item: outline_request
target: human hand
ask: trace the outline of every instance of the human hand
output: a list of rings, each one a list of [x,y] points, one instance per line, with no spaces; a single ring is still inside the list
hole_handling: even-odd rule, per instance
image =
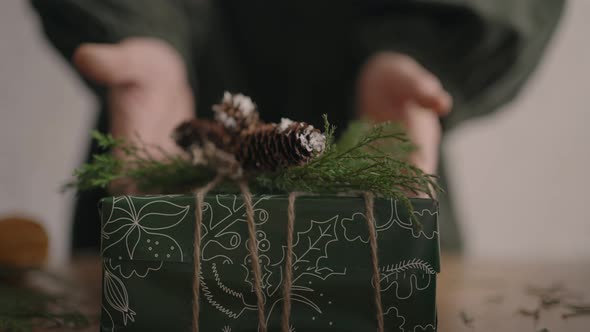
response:
[[[449,113],[452,105],[452,98],[444,89],[438,79],[409,56],[390,52],[378,54],[368,61],[361,72],[358,89],[360,116],[376,121],[394,121],[401,122],[405,127],[409,137],[419,149],[410,156],[410,162],[429,174],[435,174],[438,162],[438,153],[441,136],[439,117]]]
[[[171,153],[179,151],[171,137],[174,128],[181,122],[194,117],[194,102],[192,92],[187,79],[185,66],[182,59],[176,50],[164,42],[153,38],[131,38],[116,44],[83,44],[74,53],[74,63],[83,75],[100,84],[104,84],[108,89],[108,107],[110,115],[110,126],[112,135],[132,142],[145,144],[148,150],[157,156],[159,152],[153,146],[159,146],[164,151]]]
[[[192,92],[188,82],[184,63],[177,51],[163,41],[150,38],[132,38],[116,44],[82,44],[74,54],[74,64],[84,76],[108,88],[108,104],[111,134],[117,138],[122,138],[131,143],[145,146],[145,152],[156,158],[161,158],[164,152],[168,154],[182,153],[170,136],[174,129],[181,122],[194,117],[194,102]],[[126,183],[118,183],[116,187],[128,193],[135,192],[134,185]],[[119,157],[124,157],[121,151],[115,150],[114,154]]]

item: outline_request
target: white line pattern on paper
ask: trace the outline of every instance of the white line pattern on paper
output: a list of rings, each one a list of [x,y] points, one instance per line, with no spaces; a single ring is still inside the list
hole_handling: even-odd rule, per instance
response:
[[[243,299],[243,294],[240,292],[235,291],[224,285],[221,279],[217,270],[217,267],[215,263],[212,264],[212,268],[214,275],[214,277],[218,287],[224,292],[234,297],[241,299]]]
[[[397,273],[412,269],[417,270],[421,270],[428,274],[435,274],[436,272],[430,265],[429,263],[423,260],[416,258],[408,260],[403,260],[396,264],[392,264],[381,267],[380,270],[382,272],[382,276],[387,273],[391,274],[393,273]]]
[[[239,233],[229,230],[235,224],[239,222],[245,222],[246,220],[244,204],[237,205],[238,195],[216,195],[215,201],[217,202],[217,206],[228,212],[225,216],[217,216],[213,217],[213,211],[211,206],[207,204],[203,212],[204,218],[208,219],[203,226],[204,230],[203,234],[202,261],[210,261],[216,259],[222,259],[224,264],[231,264],[236,263],[226,255],[220,254],[210,254],[210,252],[218,252],[221,250],[216,250],[211,248],[221,248],[227,251],[235,250],[240,246],[243,241],[242,237]],[[253,202],[256,225],[261,225],[268,221],[269,217],[268,211],[257,207],[260,203],[271,198],[271,196],[263,196]],[[231,197],[232,204],[228,205],[224,204],[221,200],[226,197]]]
[[[110,331],[113,332],[114,332],[115,326],[114,321],[111,315],[104,305],[105,304],[101,305],[102,309],[102,310],[108,317],[111,324],[110,327],[111,325]],[[104,328],[103,324],[101,324],[101,328]]]
[[[428,324],[424,326],[420,325],[416,325],[413,330],[413,332],[418,332],[418,329],[423,332],[428,331],[436,331],[436,329],[434,325],[432,324]]]
[[[111,248],[124,241],[127,255],[126,259],[133,259],[137,248],[140,243],[142,238],[142,234],[154,237],[163,237],[167,243],[171,243],[180,257],[181,263],[184,259],[182,249],[176,240],[162,231],[172,228],[181,223],[187,215],[190,207],[189,205],[181,206],[168,201],[156,199],[145,204],[137,211],[135,204],[130,196],[121,196],[113,199],[113,207],[109,215],[109,219],[104,223],[101,234],[103,238],[111,240],[114,238],[115,240],[103,248],[103,254]],[[164,225],[146,225],[142,224],[146,219],[157,215],[159,221],[163,221]],[[155,212],[163,207],[170,209],[176,209],[176,212],[168,213]],[[116,209],[125,215],[119,218],[113,219],[113,213]],[[128,209],[124,209],[119,203],[127,204]]]
[[[354,227],[354,223],[361,223],[366,224],[366,218],[365,214],[361,212],[358,212],[353,214],[350,218],[343,218],[341,223],[344,230],[343,234],[345,239],[350,242],[354,242],[354,241],[358,240],[363,243],[369,243],[368,233],[364,235],[368,238],[365,239],[364,240],[360,234],[354,235],[349,235],[350,226]]]
[[[420,230],[416,234],[416,230],[413,226],[411,220],[404,223],[399,215],[397,206],[398,202],[394,199],[389,199],[390,209],[389,217],[387,221],[379,225],[379,220],[375,220],[376,224],[377,237],[381,232],[389,230],[395,224],[404,229],[411,231],[414,238],[418,238],[422,236],[430,240],[434,238],[438,235],[438,231],[434,230],[431,234],[427,234],[424,229]],[[366,215],[362,212],[356,212],[350,217],[346,217],[342,218],[341,224],[344,231],[344,238],[350,242],[359,241],[363,243],[369,243],[368,233],[364,228],[362,234],[351,234],[352,232],[359,230],[358,225],[359,223],[366,224]],[[438,212],[433,212],[427,209],[412,212],[418,216],[423,217],[427,214],[434,216],[438,214]]]
[[[398,311],[397,307],[393,306],[391,306],[385,310],[384,315],[385,317],[390,316],[394,318],[394,319],[399,318],[401,319],[401,322],[398,328],[400,331],[404,331],[404,329],[403,327],[405,323],[406,319],[404,316],[400,315],[399,311]],[[393,316],[393,311],[395,311],[395,316]]]
[[[414,290],[418,291],[423,290],[429,287],[433,276],[435,277],[435,272],[429,264],[419,259],[412,259],[407,261],[403,261],[397,264],[386,266],[380,269],[381,273],[380,281],[381,285],[381,292],[386,292],[393,287],[395,287],[395,297],[402,300],[409,298],[413,295]],[[405,295],[400,294],[400,282],[408,282],[409,286],[409,292]],[[421,286],[418,277],[419,275],[423,279],[427,279],[425,285]],[[412,270],[418,270],[424,272],[419,274],[411,273]]]
[[[107,304],[113,309],[121,314],[123,318],[123,323],[126,327],[128,320],[133,322],[135,318],[134,317],[136,313],[130,308],[128,292],[125,285],[121,279],[115,275],[112,271],[107,268],[107,264],[103,264],[104,271],[103,284],[103,291]],[[112,317],[109,312],[109,317]],[[107,312],[109,311],[105,308]]]
[[[245,222],[245,214],[244,205],[237,202],[237,196],[222,195],[217,195],[215,199],[216,209],[209,205],[204,216],[206,230],[203,239],[203,261],[219,260],[223,265],[236,263],[233,259],[223,254],[217,254],[222,247],[225,251],[236,250],[239,246],[244,253],[244,257],[240,264],[244,272],[244,279],[250,286],[250,292],[246,294],[228,287],[221,281],[224,279],[217,263],[212,263],[210,272],[215,280],[214,284],[208,283],[203,283],[203,293],[209,304],[230,318],[236,319],[246,311],[257,311],[252,278],[251,263],[251,258],[247,250],[249,240],[243,240],[240,234],[230,230],[233,225],[238,222]],[[293,249],[293,283],[291,301],[302,303],[321,314],[323,311],[314,298],[308,295],[314,292],[313,286],[300,284],[302,281],[306,283],[314,278],[324,280],[333,276],[346,274],[346,269],[337,271],[326,265],[329,257],[329,246],[339,240],[337,233],[339,221],[339,216],[338,215],[323,221],[311,220],[308,228],[295,234]],[[266,252],[270,252],[272,244],[264,231],[258,230],[256,235],[259,258],[263,272],[262,281],[264,301],[271,303],[267,315],[267,321],[271,317],[276,305],[283,301],[282,294],[279,290],[283,280],[283,267],[287,247],[283,245],[283,254],[280,260],[273,262]],[[255,210],[255,223],[259,226],[267,222],[270,218],[268,211],[258,206],[268,196],[253,201]],[[223,301],[235,298],[231,305],[220,302],[221,298],[217,299],[211,288],[214,286],[222,294],[230,295]],[[217,247],[216,254],[209,254],[207,249],[211,246]],[[242,303],[237,310],[228,308],[235,308],[235,299],[239,299]],[[213,215],[214,211],[224,211],[222,216]],[[225,203],[230,196],[230,204]]]
[[[203,206],[202,261],[211,263],[203,265],[200,277],[203,297],[209,305],[231,319],[238,319],[247,311],[254,313],[258,310],[252,281],[251,258],[248,252],[248,240],[235,230],[235,224],[246,221],[244,203],[238,203],[238,195],[218,195]],[[307,228],[294,234],[293,255],[293,280],[291,301],[303,304],[320,315],[324,313],[326,303],[332,304],[331,299],[321,298],[323,294],[316,293],[315,281],[348,274],[345,267],[337,269],[330,265],[330,246],[344,238],[344,243],[359,241],[366,244],[369,240],[366,234],[347,233],[347,224],[366,223],[365,214],[356,211],[350,218],[342,218],[338,215],[322,220],[310,220]],[[139,244],[147,249],[146,241],[158,239],[176,248],[182,262],[183,256],[182,250],[177,241],[164,231],[180,224],[186,218],[190,206],[181,206],[153,196],[145,205],[132,201],[138,197],[122,196],[113,199],[113,206],[101,232],[108,244],[102,252],[119,245],[129,260],[135,258]],[[414,258],[380,267],[381,292],[387,292],[394,288],[396,299],[408,299],[414,292],[428,288],[436,272],[428,262],[418,258]],[[106,304],[102,308],[113,321],[110,310],[120,313],[124,325],[134,321],[136,313],[130,308],[129,297],[123,279],[146,278],[150,272],[159,271],[163,265],[163,260],[156,260],[153,266],[143,265],[141,271],[133,270],[127,271],[115,260],[105,260],[105,273],[104,284]],[[283,301],[281,289],[285,258],[287,254],[286,245],[271,243],[262,229],[256,231],[256,242],[263,274],[262,279],[264,301],[267,305],[267,324],[276,307]],[[411,222],[403,222],[398,215],[397,202],[390,200],[391,213],[385,223],[376,225],[377,233],[390,229],[394,224],[411,231],[414,238],[423,237],[432,240],[439,231],[427,235],[423,230],[416,234]],[[240,292],[224,283],[224,275],[241,268],[244,274],[244,280],[251,285],[249,290],[239,287]],[[260,206],[272,196],[262,196],[253,201],[256,225],[261,226],[271,219],[268,211]],[[394,322],[402,332],[407,319],[392,305],[386,311],[387,321]],[[147,225],[141,224],[153,217],[165,222],[161,225]],[[282,256],[268,256],[272,253],[271,246],[282,246]],[[433,324],[413,326],[413,331],[435,329]],[[420,216],[437,214],[427,210],[413,212]],[[222,328],[222,332],[232,332],[229,324]],[[291,325],[290,332],[295,332],[295,328]],[[167,214],[156,211],[172,211]],[[164,204],[166,208],[162,210],[160,204]]]
[[[244,297],[241,298],[243,306],[238,313],[232,310],[225,307],[225,305],[218,303],[214,298],[214,296],[201,274],[201,279],[200,283],[202,290],[203,294],[210,305],[222,313],[230,318],[235,319],[239,318],[243,313],[244,311],[249,310],[257,310],[257,305],[251,305],[244,303]]]
[[[397,201],[392,199],[391,201],[392,207],[393,212],[394,210],[395,220],[396,224],[403,228],[411,231],[414,238],[418,238],[422,236],[429,240],[431,240],[439,235],[438,230],[433,230],[431,234],[426,234],[425,227],[419,230],[416,235],[416,229],[413,227],[411,219],[404,223],[399,215],[398,210]],[[438,215],[438,211],[433,212],[427,209],[424,209],[420,211],[413,211],[414,214],[422,217],[426,214],[433,216]]]
[[[118,270],[120,275],[125,279],[129,279],[133,277],[134,275],[139,278],[144,279],[148,275],[150,271],[159,271],[162,267],[164,262],[163,261],[159,261],[159,265],[158,266],[154,268],[152,267],[148,267],[146,271],[142,274],[137,272],[136,270],[131,270],[130,274],[125,274],[122,270],[121,265],[112,266],[112,260],[108,259],[109,263],[108,263],[111,269],[111,270],[116,271]]]

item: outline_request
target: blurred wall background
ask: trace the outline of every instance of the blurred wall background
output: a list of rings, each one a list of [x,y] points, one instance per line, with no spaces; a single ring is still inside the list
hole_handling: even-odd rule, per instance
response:
[[[590,9],[590,2],[585,0],[570,0],[562,24],[540,68],[518,100],[490,117],[471,122],[449,134],[444,145],[449,159],[452,181],[469,255],[474,258],[483,257],[523,259],[582,259],[590,261],[590,195],[586,192],[590,186],[590,111],[588,104],[590,68],[590,21],[586,20]],[[95,100],[43,38],[34,14],[24,0],[2,0],[0,4],[0,215],[23,214],[39,219],[46,225],[51,239],[51,264],[58,264],[67,260],[69,249],[71,194],[59,194],[60,187],[82,159],[95,111]]]

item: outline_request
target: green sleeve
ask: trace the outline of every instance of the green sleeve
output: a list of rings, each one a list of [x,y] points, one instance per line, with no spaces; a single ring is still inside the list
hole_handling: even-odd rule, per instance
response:
[[[189,17],[189,5],[183,0],[144,0],[140,1],[124,0],[32,0],[33,6],[39,14],[46,36],[68,61],[72,58],[73,53],[79,45],[86,42],[107,43],[113,43],[118,42],[128,37],[152,37],[162,39],[174,47],[182,56],[190,72],[192,72],[191,24]]]
[[[443,84],[454,96],[455,106],[450,116],[443,120],[444,128],[448,129],[465,120],[489,113],[514,98],[535,68],[558,22],[564,6],[564,0],[417,0],[413,1],[381,2],[381,6],[367,6],[359,27],[357,36],[365,55],[387,50],[402,52],[412,56],[440,78]]]

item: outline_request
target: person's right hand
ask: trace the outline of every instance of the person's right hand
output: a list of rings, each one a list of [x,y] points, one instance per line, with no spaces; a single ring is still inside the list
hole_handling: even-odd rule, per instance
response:
[[[192,92],[187,77],[185,65],[179,53],[164,41],[151,38],[131,38],[116,44],[83,44],[76,50],[73,60],[75,65],[84,76],[108,88],[108,106],[110,114],[110,128],[112,136],[136,143],[138,139],[147,146],[149,152],[157,157],[160,152],[152,146],[158,146],[168,153],[175,153],[180,151],[176,146],[171,137],[173,130],[180,122],[194,117],[194,102]]]
[[[418,148],[410,157],[410,162],[428,174],[435,174],[437,170],[439,147],[442,133],[439,118],[448,114],[452,106],[452,97],[443,87],[440,80],[415,60],[407,55],[393,52],[385,52],[373,56],[364,67],[359,78],[359,85],[360,115],[376,121],[396,121],[404,125],[410,139]]]

